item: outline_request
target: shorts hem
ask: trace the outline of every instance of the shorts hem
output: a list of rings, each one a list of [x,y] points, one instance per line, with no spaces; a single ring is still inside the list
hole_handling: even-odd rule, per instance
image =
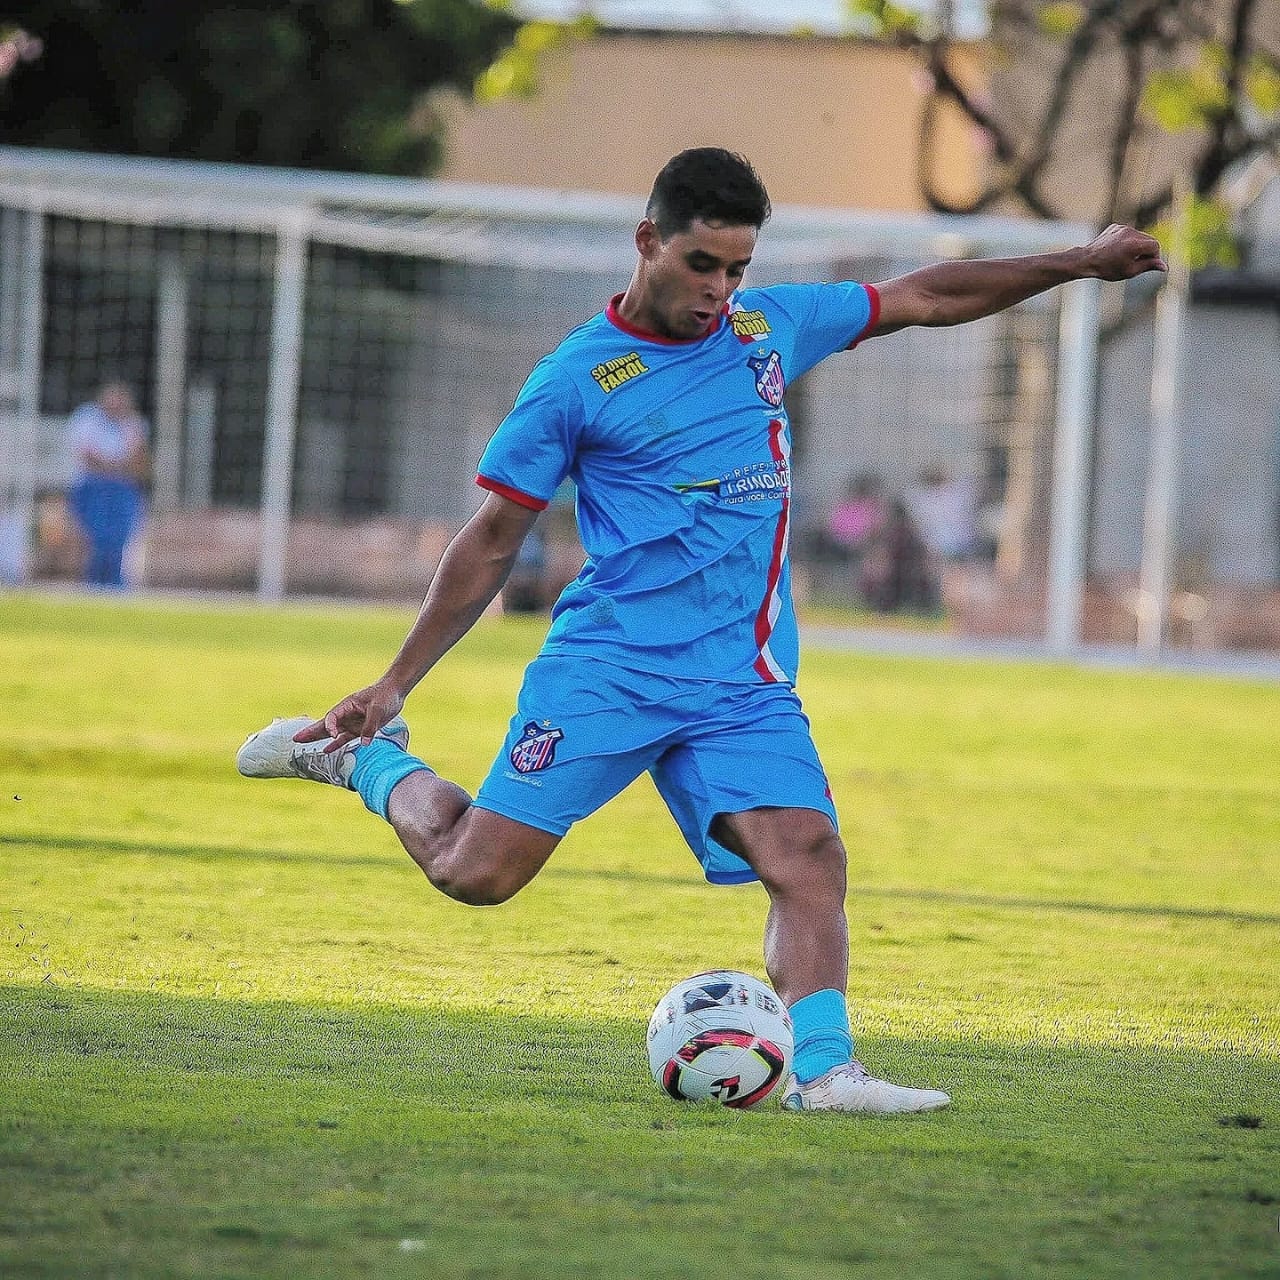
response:
[[[568,832],[572,824],[558,824],[539,815],[531,814],[514,806],[478,797],[472,801],[472,807],[482,809],[506,817],[511,820],[558,837],[564,837]]]
[[[703,866],[704,878],[711,884],[719,886],[732,886],[759,882],[759,877],[753,870],[722,872],[712,871]]]
[[[837,833],[839,829],[838,817],[833,803],[817,804],[811,800],[805,800],[779,803],[771,801],[756,802],[743,809],[717,809],[716,813],[730,813],[747,812],[756,808],[787,808],[802,809],[822,814],[828,817]],[[758,882],[760,877],[747,863],[742,870],[712,870],[699,858],[705,878],[710,884],[730,886]],[[712,840],[708,831],[704,838],[704,847],[714,844],[717,850],[723,850],[724,855],[742,860]]]

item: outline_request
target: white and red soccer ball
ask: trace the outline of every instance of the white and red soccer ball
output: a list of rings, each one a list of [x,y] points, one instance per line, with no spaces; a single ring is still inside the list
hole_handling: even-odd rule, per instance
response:
[[[659,1087],[676,1100],[715,1101],[732,1108],[751,1108],[775,1095],[790,1073],[794,1044],[791,1017],[780,999],[767,985],[748,974],[728,969],[701,973],[676,984],[659,1001],[650,1020],[647,1037],[650,1068]]]

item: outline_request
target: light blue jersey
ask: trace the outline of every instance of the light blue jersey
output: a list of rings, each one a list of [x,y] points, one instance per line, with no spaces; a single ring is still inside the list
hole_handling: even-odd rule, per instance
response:
[[[872,286],[845,283],[784,285],[739,291],[710,335],[687,341],[666,340],[630,327],[617,313],[618,297],[603,312],[575,330],[533,369],[512,410],[493,435],[480,461],[477,483],[531,509],[543,509],[567,475],[577,486],[577,519],[587,562],[556,603],[543,653],[587,656],[640,672],[742,683],[795,683],[799,645],[788,568],[791,432],[783,400],[786,385],[830,354],[848,348],[875,326],[879,301]]]

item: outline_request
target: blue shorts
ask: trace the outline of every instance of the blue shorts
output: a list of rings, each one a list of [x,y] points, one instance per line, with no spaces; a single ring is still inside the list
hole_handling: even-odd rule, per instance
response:
[[[749,865],[709,836],[714,817],[767,806],[813,809],[837,821],[828,784],[796,693],[784,684],[739,684],[679,679],[630,671],[598,660],[540,655],[527,669],[506,742],[476,798],[476,806],[559,836],[611,799],[647,770],[711,883],[742,883],[759,879]]]

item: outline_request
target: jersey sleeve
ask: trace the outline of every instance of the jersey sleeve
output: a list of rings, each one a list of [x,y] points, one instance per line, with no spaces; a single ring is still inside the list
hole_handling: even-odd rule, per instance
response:
[[[582,428],[583,414],[581,394],[556,360],[547,356],[536,365],[518,395],[515,404],[490,439],[480,459],[476,482],[482,487],[530,509],[543,511],[570,470]]]
[[[876,326],[879,314],[879,296],[873,285],[851,282],[786,285],[772,287],[768,292],[787,313],[795,326],[796,342],[789,377],[797,377],[831,354],[854,346]]]

